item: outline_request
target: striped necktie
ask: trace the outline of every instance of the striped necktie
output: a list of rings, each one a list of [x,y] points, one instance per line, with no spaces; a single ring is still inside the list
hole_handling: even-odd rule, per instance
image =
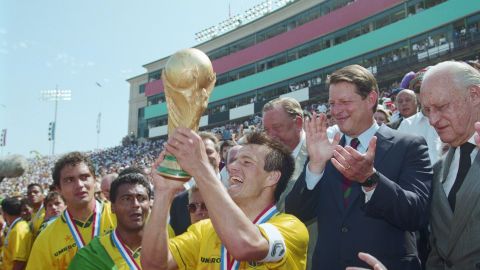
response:
[[[352,181],[345,177],[343,177],[342,185],[343,197],[344,203],[344,207],[347,208],[349,203],[349,198],[351,194],[352,189],[351,184],[352,186]],[[359,139],[357,138],[353,138],[350,143],[350,145],[353,149],[357,150],[357,148],[360,143]]]

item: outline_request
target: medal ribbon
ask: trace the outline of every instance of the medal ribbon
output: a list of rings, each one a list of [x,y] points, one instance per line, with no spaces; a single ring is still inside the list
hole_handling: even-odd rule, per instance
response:
[[[132,252],[128,249],[118,236],[117,231],[118,230],[114,230],[111,234],[111,238],[115,245],[126,262],[131,270],[136,270],[141,269],[136,262],[133,257],[133,256]]]
[[[223,270],[229,270],[233,269],[238,270],[240,265],[240,262],[233,259],[231,261],[229,258],[228,252],[223,244],[222,243],[221,254],[221,262],[220,269]],[[274,204],[266,208],[257,216],[253,222],[256,226],[257,225],[267,222],[269,220],[279,212]]]
[[[82,237],[82,236],[77,227],[67,208],[64,213],[64,217],[68,226],[69,229],[74,239],[78,249],[80,249],[84,247],[85,246],[85,242]],[[92,229],[92,238],[91,236],[92,240],[94,237],[99,235],[100,228],[101,212],[102,212],[101,205],[98,201],[96,201],[95,210],[93,214]]]
[[[17,217],[19,218],[16,218],[8,228],[7,234],[6,234],[4,242],[4,246],[7,247],[8,245],[8,238],[10,233],[13,229],[16,224],[20,221],[21,221],[21,217]]]
[[[43,202],[41,206],[42,207],[40,207],[35,215],[35,220],[38,220],[40,216],[41,212],[44,207]]]

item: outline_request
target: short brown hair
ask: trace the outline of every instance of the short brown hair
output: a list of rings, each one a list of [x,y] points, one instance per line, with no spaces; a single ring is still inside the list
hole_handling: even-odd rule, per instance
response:
[[[61,157],[55,164],[52,172],[53,184],[58,187],[60,187],[60,173],[62,169],[68,165],[74,166],[82,162],[86,164],[89,169],[90,173],[95,177],[95,169],[93,164],[89,157],[79,152],[70,152]]]
[[[365,68],[359,65],[349,65],[338,70],[331,74],[329,78],[327,83],[334,84],[342,82],[346,82],[351,83],[355,85],[357,90],[356,92],[364,99],[374,90],[377,94],[379,93],[377,81],[371,72]],[[375,112],[377,108],[378,102],[378,98],[374,107],[373,105],[372,111]]]
[[[47,207],[48,203],[56,199],[56,198],[60,198],[65,204],[65,199],[63,197],[59,192],[53,191],[51,192],[49,192],[45,198],[43,203],[45,208]]]
[[[246,137],[246,144],[253,144],[266,146],[269,149],[265,157],[265,161],[264,170],[268,172],[279,171],[281,175],[274,192],[275,201],[279,200],[281,194],[285,191],[287,184],[293,173],[295,168],[295,163],[290,150],[284,145],[268,136],[267,134],[258,132],[253,132]]]

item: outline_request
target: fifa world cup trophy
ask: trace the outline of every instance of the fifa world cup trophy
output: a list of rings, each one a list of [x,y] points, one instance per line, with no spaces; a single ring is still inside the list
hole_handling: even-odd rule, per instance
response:
[[[209,97],[214,87],[216,80],[216,75],[213,70],[212,63],[206,54],[197,49],[189,48],[177,52],[169,58],[162,73],[162,78],[168,110],[168,131],[169,137],[177,127],[184,127],[192,129],[194,131],[198,131],[200,118],[207,107]],[[167,153],[164,160],[156,170],[167,179],[182,181],[188,181],[191,176],[181,169],[174,156]]]

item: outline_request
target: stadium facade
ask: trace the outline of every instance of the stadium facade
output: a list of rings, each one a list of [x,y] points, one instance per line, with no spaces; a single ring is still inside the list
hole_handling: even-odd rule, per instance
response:
[[[256,20],[243,24],[239,20],[235,29],[215,37],[196,46],[211,58],[217,77],[216,85],[200,124],[201,129],[222,125],[230,121],[242,121],[260,112],[265,102],[280,96],[292,96],[305,105],[326,102],[328,93],[325,83],[327,75],[338,68],[351,64],[360,64],[373,72],[378,80],[380,88],[386,89],[402,78],[405,73],[448,59],[465,60],[475,58],[480,51],[480,0],[327,0],[323,1],[297,0]],[[129,119],[129,132],[140,138],[157,138],[167,135],[167,108],[161,80],[161,72],[169,56],[144,65],[145,73],[127,80],[130,84]]]

